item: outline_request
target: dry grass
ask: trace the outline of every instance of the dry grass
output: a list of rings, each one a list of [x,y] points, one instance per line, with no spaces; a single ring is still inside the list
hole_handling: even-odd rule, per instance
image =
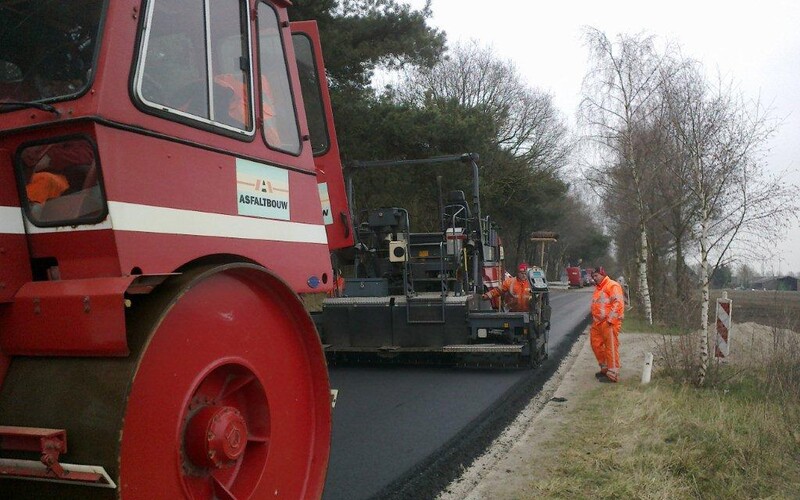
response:
[[[755,360],[755,367],[763,367],[767,363],[773,363],[777,367],[788,368],[800,355],[796,338],[785,332],[800,331],[800,292],[730,290],[725,292],[732,301],[731,357],[726,361],[734,361],[737,369],[726,369],[726,365],[715,364],[713,357],[708,367],[707,384],[714,386],[724,383],[741,371],[752,369],[741,362]],[[691,382],[698,374],[700,344],[700,334],[694,314],[687,318],[683,316],[676,318],[673,325],[659,324],[648,326],[634,311],[625,322],[625,330],[646,331],[662,334],[662,342],[659,351],[659,364],[665,367],[668,374],[683,382]],[[714,353],[716,299],[722,296],[723,290],[712,290],[708,334],[709,353]],[[691,307],[692,311],[700,307]]]
[[[583,396],[569,422],[548,445],[560,450],[552,473],[526,487],[526,497],[561,498],[626,498],[659,499],[688,498],[707,499],[800,498],[800,333],[800,293],[737,291],[728,293],[734,305],[730,358],[724,363],[712,362],[707,387],[697,388],[688,382],[694,369],[699,335],[671,335],[676,331],[662,324],[653,329],[664,336],[661,357],[654,365],[661,368],[650,385],[620,384],[610,391],[602,386]],[[626,320],[625,330],[638,327],[636,322]]]
[[[593,355],[585,344],[553,394],[565,397],[547,403],[513,447],[498,449],[503,458],[474,463],[466,477],[446,498],[465,498],[469,500],[550,498],[567,499],[601,498],[640,499],[800,499],[800,333],[800,297],[797,292],[732,292],[734,325],[731,331],[731,354],[725,363],[712,362],[706,385],[699,389],[692,382],[701,336],[688,330],[692,317],[678,309],[671,311],[684,325],[648,325],[627,313],[622,332],[643,332],[621,338],[621,355],[627,358],[620,384],[596,384],[593,379]],[[627,370],[646,352],[657,353],[652,383],[644,385]],[[654,340],[660,338],[663,352],[654,351]]]
[[[587,396],[578,409],[572,425],[563,429],[552,444],[562,450],[554,473],[546,480],[532,483],[525,491],[533,497],[556,498],[640,498],[645,499],[712,498],[742,499],[759,498],[795,498],[800,488],[800,447],[795,429],[800,425],[796,411],[792,416],[784,414],[781,402],[764,397],[755,387],[745,385],[720,391],[699,391],[691,387],[660,381],[648,386],[620,386],[614,392],[600,388]]]

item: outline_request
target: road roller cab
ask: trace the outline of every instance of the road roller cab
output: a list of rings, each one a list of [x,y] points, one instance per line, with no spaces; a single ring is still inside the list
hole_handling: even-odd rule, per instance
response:
[[[315,24],[288,22],[285,0],[118,0],[41,1],[0,0],[0,491],[15,498],[263,498],[268,492],[297,498],[322,495],[330,437],[329,387],[324,357],[314,326],[297,294],[329,291],[333,282],[329,250],[352,245],[352,233]]]

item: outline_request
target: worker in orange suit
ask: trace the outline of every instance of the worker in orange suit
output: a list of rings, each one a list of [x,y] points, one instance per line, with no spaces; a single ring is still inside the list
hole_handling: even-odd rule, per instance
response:
[[[600,382],[618,382],[620,370],[619,345],[619,334],[624,316],[624,294],[621,286],[606,275],[605,269],[598,267],[592,272],[592,277],[596,285],[591,304],[592,323],[590,329],[590,340],[593,351],[600,367],[600,371],[595,374]]]
[[[523,262],[518,267],[516,276],[505,279],[499,288],[492,289],[482,295],[483,299],[488,300],[506,294],[509,299],[508,304],[510,311],[517,312],[527,312],[529,309],[531,294],[530,284],[527,278],[527,273],[528,265]]]

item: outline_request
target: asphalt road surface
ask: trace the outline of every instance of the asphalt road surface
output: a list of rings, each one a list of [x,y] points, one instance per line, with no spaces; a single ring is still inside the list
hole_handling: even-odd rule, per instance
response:
[[[548,376],[555,370],[562,354],[568,350],[588,319],[590,296],[585,290],[551,292],[550,358],[536,370],[502,370],[401,366],[373,367],[334,367],[330,369],[331,387],[340,390],[333,414],[333,434],[329,468],[323,499],[330,500],[419,497],[425,489],[430,494],[442,487],[459,472],[455,462],[462,462],[480,453],[535,393]]]

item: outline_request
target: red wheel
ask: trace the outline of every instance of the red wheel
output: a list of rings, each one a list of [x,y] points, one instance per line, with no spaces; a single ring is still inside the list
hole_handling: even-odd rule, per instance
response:
[[[139,362],[127,400],[120,452],[120,493],[123,498],[156,498],[225,499],[281,497],[298,498],[321,497],[330,440],[330,408],[327,372],[313,325],[297,299],[279,280],[253,268],[232,267],[200,275],[177,294],[156,323]]]
[[[149,296],[135,298],[128,319],[130,356],[119,358],[61,357],[14,357],[0,392],[0,422],[9,425],[67,429],[69,445],[62,462],[102,466],[119,487],[114,489],[0,478],[0,497],[19,499],[53,498],[83,500],[225,499],[285,497],[292,498],[320,498],[323,489],[330,441],[330,394],[324,358],[314,325],[297,298],[284,283],[260,267],[247,264],[232,264],[187,272]]]
[[[233,489],[239,491],[239,497],[249,497],[261,476],[268,452],[270,435],[269,412],[264,388],[252,370],[238,363],[226,363],[214,369],[202,379],[184,410],[182,419],[184,423],[181,462],[184,490],[188,498],[231,498]]]

